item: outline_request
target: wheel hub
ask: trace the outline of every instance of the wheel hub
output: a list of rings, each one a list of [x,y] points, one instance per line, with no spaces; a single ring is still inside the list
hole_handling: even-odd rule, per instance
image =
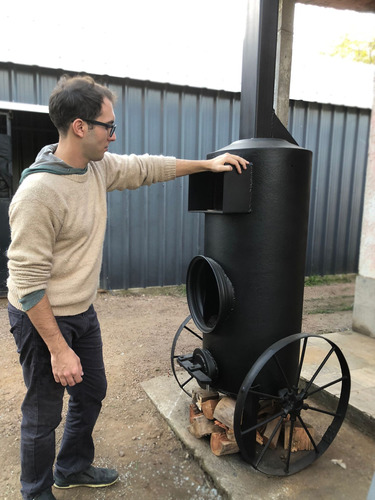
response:
[[[293,417],[300,415],[301,410],[305,409],[304,398],[305,396],[304,391],[298,391],[298,387],[294,387],[291,389],[287,389],[285,388],[279,391],[279,395],[281,399],[281,406],[284,411],[286,417],[289,413]]]

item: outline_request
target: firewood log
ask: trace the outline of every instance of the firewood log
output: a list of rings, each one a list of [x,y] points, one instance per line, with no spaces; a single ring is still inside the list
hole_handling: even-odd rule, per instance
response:
[[[225,432],[212,432],[210,440],[210,446],[212,451],[216,456],[220,456],[237,453],[239,452],[239,448],[235,440],[229,440]]]
[[[214,418],[220,422],[226,425],[229,429],[233,429],[234,425],[233,423],[234,419],[234,415],[236,400],[229,397],[225,396],[219,402],[216,406],[214,412]]]
[[[310,439],[305,430],[299,422],[295,422],[293,430],[292,440],[291,445],[291,451],[293,452],[305,450],[310,450],[314,449]],[[289,421],[284,423],[284,449],[288,449],[289,445],[290,432],[291,426],[291,422]],[[314,439],[314,435],[315,433],[313,427],[305,422],[305,424],[312,438]]]

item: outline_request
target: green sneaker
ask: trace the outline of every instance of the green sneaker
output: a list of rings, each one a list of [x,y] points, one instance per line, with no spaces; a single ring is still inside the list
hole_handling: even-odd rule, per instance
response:
[[[119,476],[117,471],[113,469],[90,467],[88,469],[82,472],[69,475],[66,478],[57,472],[55,472],[54,479],[55,480],[54,487],[61,489],[65,489],[83,486],[88,487],[96,488],[109,486],[113,484],[117,481]]]

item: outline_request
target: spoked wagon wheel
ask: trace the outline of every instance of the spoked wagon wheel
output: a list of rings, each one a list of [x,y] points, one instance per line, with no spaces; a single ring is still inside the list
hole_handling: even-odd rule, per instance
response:
[[[173,373],[177,382],[180,387],[187,395],[192,396],[192,388],[197,386],[196,380],[186,370],[179,366],[177,359],[181,356],[183,356],[193,352],[196,347],[201,347],[203,338],[201,332],[198,333],[195,325],[190,315],[189,315],[180,326],[176,333],[172,344],[171,353],[171,365]]]
[[[350,375],[347,363],[340,349],[332,341],[317,335],[295,334],[275,343],[262,354],[254,364],[245,378],[238,395],[235,408],[234,425],[235,436],[243,458],[258,470],[267,474],[281,476],[291,475],[308,466],[323,454],[333,441],[342,424],[348,405],[350,390]],[[329,388],[334,393],[335,399],[324,397],[324,390]]]

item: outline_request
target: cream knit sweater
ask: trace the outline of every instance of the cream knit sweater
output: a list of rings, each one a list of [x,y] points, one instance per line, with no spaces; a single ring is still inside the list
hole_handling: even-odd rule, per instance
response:
[[[85,174],[58,175],[50,173],[33,173],[24,180],[17,191],[10,205],[9,216],[11,231],[11,244],[8,251],[9,262],[8,295],[9,302],[18,309],[22,309],[19,300],[31,293],[40,290],[45,290],[52,307],[53,313],[57,316],[78,314],[86,311],[95,299],[102,262],[102,251],[106,225],[107,212],[106,193],[113,190],[135,189],[141,186],[174,179],[176,174],[176,158],[144,155],[140,156],[125,156],[106,153],[102,161],[89,163]],[[49,158],[55,159],[57,163],[62,164],[49,150]]]

